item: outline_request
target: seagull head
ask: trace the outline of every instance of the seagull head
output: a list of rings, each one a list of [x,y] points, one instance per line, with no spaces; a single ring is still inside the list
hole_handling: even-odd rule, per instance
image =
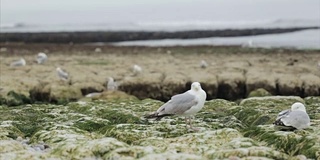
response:
[[[306,112],[306,110],[304,104],[300,103],[301,102],[297,102],[295,103],[291,106],[291,110],[293,111],[298,110]]]
[[[109,82],[113,83],[114,81],[115,80],[111,77],[109,77],[108,79],[108,83]]]
[[[191,86],[191,90],[196,91],[200,90],[201,88],[202,90],[200,83],[198,82],[193,82]]]

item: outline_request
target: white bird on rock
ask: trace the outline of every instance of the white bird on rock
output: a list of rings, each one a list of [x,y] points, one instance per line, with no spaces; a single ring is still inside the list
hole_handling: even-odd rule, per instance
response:
[[[19,59],[21,60],[13,61],[10,65],[11,67],[24,66],[26,65],[26,62],[24,58]]]
[[[154,118],[157,120],[161,120],[163,117],[168,116],[178,115],[181,116],[185,116],[185,122],[190,125],[190,128],[194,130],[198,130],[197,128],[193,128],[191,122],[191,116],[195,114],[200,111],[203,107],[206,99],[206,93],[201,87],[200,83],[198,82],[193,82],[190,90],[184,93],[173,96],[169,101],[164,104],[155,112],[149,115],[144,116],[148,119],[150,118]],[[189,124],[188,121],[187,120],[189,120]]]
[[[36,58],[36,60],[38,64],[42,64],[47,61],[48,58],[46,54],[42,52],[38,53],[38,54]]]
[[[133,67],[133,71],[134,75],[137,75],[141,73],[142,72],[142,68],[138,65],[135,64]]]
[[[56,69],[58,77],[62,80],[67,81],[69,78],[69,74],[61,69],[62,68],[58,67]]]
[[[116,83],[112,77],[109,77],[108,80],[107,86],[107,90],[113,91],[117,90],[118,86],[117,81]]]
[[[310,126],[310,120],[309,116],[306,112],[305,106],[301,103],[299,102],[295,102],[291,107],[291,109],[285,110],[279,113],[277,118],[275,122],[274,123],[275,126],[281,130],[293,130],[298,129],[298,130],[306,128]]]
[[[201,68],[207,68],[208,66],[207,62],[205,60],[201,60],[200,65]]]

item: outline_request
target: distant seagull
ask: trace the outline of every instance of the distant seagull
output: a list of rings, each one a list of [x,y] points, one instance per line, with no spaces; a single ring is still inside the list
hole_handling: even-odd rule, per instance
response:
[[[317,65],[318,69],[320,69],[320,63],[319,61]]]
[[[67,81],[69,78],[69,74],[61,69],[62,68],[58,67],[56,69],[58,77],[62,80]]]
[[[36,60],[38,64],[42,64],[47,61],[48,58],[46,54],[42,52],[38,53],[38,54],[36,58]]]
[[[205,60],[201,60],[200,65],[201,68],[207,68],[208,66],[207,62]]]
[[[99,53],[102,52],[101,48],[95,48],[95,52]]]
[[[24,66],[26,65],[26,62],[24,58],[20,58],[22,59],[15,61],[10,64],[11,67]]]
[[[310,126],[310,120],[309,116],[306,112],[305,106],[301,103],[299,102],[295,102],[291,107],[291,109],[285,110],[279,113],[277,118],[274,124],[277,127],[281,130],[293,130],[298,129],[298,130],[306,128]]]
[[[113,91],[117,90],[118,86],[117,81],[116,83],[112,77],[109,77],[108,80],[107,86],[107,90]]]
[[[247,47],[251,48],[254,47],[254,43],[253,40],[249,39],[251,40],[246,41],[248,42],[244,44],[242,44],[242,47]]]
[[[141,73],[142,72],[142,68],[138,65],[135,64],[133,67],[133,71],[134,75],[137,75]]]
[[[91,98],[98,97],[102,94],[98,92],[93,92],[95,93],[90,93],[85,96],[86,97]]]
[[[195,130],[199,130],[197,129],[192,127],[191,120],[190,116],[191,116],[198,112],[203,108],[206,98],[206,93],[201,87],[200,83],[198,82],[193,82],[190,90],[184,93],[173,96],[168,102],[163,105],[155,112],[149,115],[146,115],[145,118],[154,118],[157,120],[161,120],[163,117],[168,116],[178,115],[181,116],[185,116],[185,121],[187,125],[187,119],[189,119],[189,124],[191,129]]]

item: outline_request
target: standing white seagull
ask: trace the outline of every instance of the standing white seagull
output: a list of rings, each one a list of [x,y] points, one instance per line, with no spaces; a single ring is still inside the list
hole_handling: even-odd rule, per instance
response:
[[[107,90],[113,91],[117,90],[118,86],[117,81],[116,83],[112,77],[109,77],[108,80],[107,86]]]
[[[200,67],[203,68],[207,68],[208,66],[207,62],[205,60],[201,60],[200,63]]]
[[[279,113],[277,118],[275,122],[274,123],[275,126],[281,130],[293,130],[298,129],[298,130],[306,128],[310,126],[310,120],[309,116],[306,112],[305,106],[301,103],[299,102],[295,102],[291,107],[291,109],[285,110]]]
[[[42,52],[38,53],[38,54],[36,58],[36,60],[38,64],[42,64],[47,61],[48,58],[46,54]]]
[[[19,59],[21,60],[13,61],[10,65],[11,67],[24,66],[26,65],[26,62],[24,58]]]
[[[198,82],[193,82],[191,86],[191,89],[187,91],[184,93],[173,96],[170,100],[159,108],[156,112],[149,115],[145,116],[145,118],[154,118],[157,120],[161,120],[163,117],[168,116],[178,115],[181,116],[185,116],[185,122],[190,125],[190,128],[194,130],[199,130],[197,129],[192,127],[191,120],[191,116],[198,112],[203,108],[206,98],[206,93],[201,87],[200,83]],[[187,120],[189,120],[189,124],[188,121]]]
[[[135,64],[132,69],[133,69],[134,76],[135,75],[137,75],[141,73],[142,72],[142,68],[138,65]]]
[[[58,77],[62,80],[67,81],[69,77],[69,74],[61,69],[62,68],[58,67],[56,69]]]

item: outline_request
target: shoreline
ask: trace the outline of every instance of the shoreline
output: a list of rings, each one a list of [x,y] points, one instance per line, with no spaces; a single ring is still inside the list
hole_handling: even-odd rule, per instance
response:
[[[288,33],[298,31],[313,29],[319,29],[320,27],[316,26],[311,27],[303,27],[281,28],[263,28],[241,29],[231,29],[209,30],[201,30],[179,31],[172,32],[164,31],[96,31],[62,32],[14,32],[0,33],[0,42],[10,42],[39,43],[88,43],[103,42],[107,43],[114,42],[130,41],[141,40],[149,40],[172,39],[193,39],[197,38],[220,37],[239,37],[243,36],[264,35],[271,34]]]

